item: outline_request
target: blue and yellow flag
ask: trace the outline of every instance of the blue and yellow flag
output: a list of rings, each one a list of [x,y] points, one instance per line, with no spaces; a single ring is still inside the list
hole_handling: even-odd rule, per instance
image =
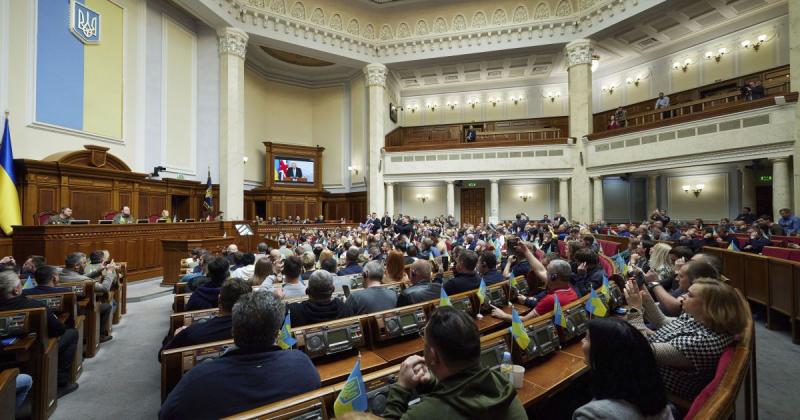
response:
[[[509,287],[514,288],[518,287],[517,286],[517,281],[516,277],[512,277],[509,281]]]
[[[285,350],[290,349],[296,344],[296,341],[292,335],[291,328],[290,313],[287,313],[282,327],[280,331],[277,340],[277,345]]]
[[[517,344],[523,349],[527,349],[527,348],[530,343],[530,338],[525,330],[520,317],[517,311],[512,306],[512,324],[510,328],[510,331]]]
[[[204,200],[203,205],[205,209],[209,210],[213,209],[213,197],[212,182],[210,172],[210,167],[208,173],[207,182]]]
[[[731,251],[734,251],[739,252],[740,250],[737,244],[737,240],[735,239],[732,241],[731,241],[727,249]]]
[[[596,316],[605,317],[607,312],[607,308],[593,288],[590,292],[590,296],[586,302],[585,307],[588,312]]]
[[[477,293],[481,306],[485,303],[486,297],[488,294],[486,285],[484,279],[481,279],[479,287]]]
[[[446,292],[443,287],[441,287],[440,292],[440,306],[452,306],[452,305],[448,296]]]
[[[613,258],[619,272],[624,274],[625,276],[627,273],[627,265],[626,263],[620,254],[621,253],[617,253]]]
[[[554,321],[555,325],[560,326],[567,329],[567,320],[563,313],[563,311],[559,300],[557,294],[554,294]]]
[[[14,232],[12,226],[22,224],[19,196],[17,190],[14,170],[13,155],[10,134],[8,116],[6,113],[2,142],[0,149],[0,228],[6,235],[10,235]]]
[[[36,286],[32,280],[31,276],[29,275],[27,278],[27,279],[23,286],[23,289],[31,289],[35,287],[37,287]]]
[[[365,386],[360,369],[360,357],[359,357],[344,386],[335,400],[333,408],[336,417],[339,417],[348,412],[356,411],[365,412],[368,407],[368,400]]]
[[[604,295],[609,296],[610,294],[610,286],[608,277],[604,274],[603,276],[602,285],[600,288],[600,292]]]

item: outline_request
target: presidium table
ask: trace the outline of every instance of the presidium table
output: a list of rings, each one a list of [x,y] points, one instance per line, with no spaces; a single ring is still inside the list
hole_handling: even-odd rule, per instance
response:
[[[180,267],[180,258],[188,257],[190,246],[207,244],[211,252],[219,252],[229,244],[236,244],[243,251],[253,251],[260,238],[254,235],[239,235],[239,228],[246,226],[253,232],[249,222],[239,221],[215,221],[211,222],[170,223],[150,223],[119,225],[110,224],[23,226],[15,226],[13,237],[13,257],[20,263],[30,255],[43,255],[49,264],[62,266],[68,253],[79,251],[88,254],[96,250],[107,250],[116,262],[127,262],[128,279],[132,281],[162,276],[162,268],[169,266],[175,271],[174,276],[168,275],[164,276],[164,284],[175,283]],[[171,252],[180,250],[180,256]]]

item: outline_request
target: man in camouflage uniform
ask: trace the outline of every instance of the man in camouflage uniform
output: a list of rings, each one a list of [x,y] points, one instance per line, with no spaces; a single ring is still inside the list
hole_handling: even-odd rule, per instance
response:
[[[131,211],[128,206],[124,206],[121,211],[115,216],[113,220],[113,224],[131,224],[136,223],[136,219],[131,215]]]
[[[46,223],[48,225],[57,225],[68,224],[74,219],[72,216],[72,209],[69,207],[64,207],[60,209],[59,214],[51,216]]]

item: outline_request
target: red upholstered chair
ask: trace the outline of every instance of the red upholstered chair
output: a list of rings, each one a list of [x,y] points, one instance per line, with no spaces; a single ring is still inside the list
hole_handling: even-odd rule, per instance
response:
[[[765,256],[786,259],[790,259],[790,253],[792,250],[788,248],[765,246],[762,251],[762,254]]]
[[[728,347],[721,355],[717,366],[715,375],[711,382],[707,385],[693,401],[688,412],[684,418],[684,420],[692,420],[701,409],[705,403],[709,400],[718,388],[731,362],[735,352],[735,347]]]
[[[160,215],[155,214],[153,215],[148,216],[148,219],[149,223],[158,223],[156,222],[160,219]]]
[[[614,265],[609,259],[609,258],[602,256],[600,256],[599,261],[605,272],[606,276],[610,277],[610,276],[614,274]]]
[[[566,254],[566,244],[563,240],[559,240],[557,244],[559,253],[560,256],[564,257]]]
[[[611,241],[599,240],[602,249],[604,254],[610,257],[616,255],[618,251],[620,244]]]
[[[788,259],[791,260],[796,261],[800,261],[800,250],[788,249],[789,250]]]
[[[113,210],[107,212],[102,216],[102,220],[113,220],[115,216],[116,216],[118,212]]]
[[[739,249],[744,249],[745,245],[746,242],[748,238],[745,238],[739,237],[737,235],[736,239]]]
[[[34,223],[38,226],[45,225],[50,217],[59,213],[51,211],[43,211],[33,215],[34,219]]]

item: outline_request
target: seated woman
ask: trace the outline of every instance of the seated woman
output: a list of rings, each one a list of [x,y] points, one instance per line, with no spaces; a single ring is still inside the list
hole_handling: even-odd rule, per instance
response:
[[[588,322],[588,331],[582,342],[585,360],[591,370],[591,381],[590,388],[593,400],[579,408],[573,414],[573,420],[598,419],[636,419],[669,420],[674,418],[667,403],[666,392],[651,348],[646,338],[631,325],[622,320],[611,318],[595,318]]]
[[[714,279],[699,278],[690,286],[683,305],[684,313],[676,318],[667,318],[658,310],[649,294],[645,291],[640,291],[635,281],[629,281],[625,288],[625,297],[630,306],[628,321],[647,336],[652,346],[661,375],[668,392],[687,400],[693,400],[714,377],[719,358],[725,349],[733,344],[735,337],[745,329],[748,321],[748,310],[733,287]],[[657,328],[652,332],[644,325],[643,316]]]
[[[405,266],[404,256],[402,252],[395,250],[389,252],[389,254],[386,260],[386,266],[384,276],[384,283],[408,282],[408,277],[404,270]]]
[[[620,126],[616,119],[614,115],[611,115],[609,119],[609,123],[608,124],[607,129],[615,129],[620,128]]]

